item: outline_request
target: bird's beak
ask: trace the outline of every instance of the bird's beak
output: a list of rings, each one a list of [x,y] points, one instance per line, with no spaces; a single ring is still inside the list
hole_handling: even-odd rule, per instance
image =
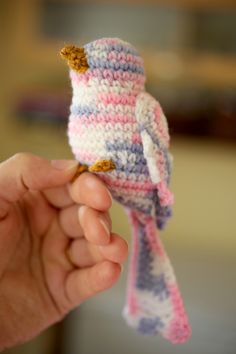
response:
[[[73,45],[68,45],[70,46],[65,46],[62,50],[61,48],[60,54],[63,59],[67,60],[68,66],[72,69],[80,73],[84,73],[88,70],[89,66],[87,61],[86,54],[84,48],[80,48]]]

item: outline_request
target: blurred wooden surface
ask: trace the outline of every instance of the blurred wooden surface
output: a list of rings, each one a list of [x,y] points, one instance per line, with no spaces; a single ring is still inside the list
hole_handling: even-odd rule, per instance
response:
[[[236,5],[234,0],[216,0],[212,1],[206,0],[120,0],[119,3],[137,5],[141,4],[150,5],[148,4],[155,5],[163,5],[172,6],[177,7],[175,6],[180,6],[188,8],[201,9],[218,8],[220,9],[229,7],[235,9]],[[83,2],[90,3],[88,2],[102,4],[113,3],[117,3],[117,1],[115,0],[81,0],[82,4]],[[76,0],[51,0],[52,4],[54,2],[63,2],[61,3],[68,2],[74,3],[78,1]]]
[[[58,52],[64,44],[63,39],[52,39],[43,37],[41,31],[40,27],[42,11],[42,4],[40,0],[16,0],[13,7],[12,2],[3,1],[0,13],[1,22],[4,26],[4,30],[0,35],[4,48],[6,48],[3,60],[2,75],[6,75],[8,71],[3,69],[8,66],[11,71],[12,75],[7,77],[10,82],[17,87],[26,81],[27,76],[29,81],[34,81],[33,73],[44,76],[46,71],[52,75],[62,74],[62,64]],[[147,47],[139,49],[144,57],[148,80],[155,84],[162,82],[172,85],[181,86],[193,84],[211,88],[220,87],[236,87],[236,58],[232,55],[222,55],[215,53],[202,53],[191,50],[180,52],[162,51]],[[201,0],[197,1],[179,0],[173,1],[169,1],[174,7],[182,3],[191,6],[208,6],[213,7],[221,4],[225,8],[231,4],[236,8],[236,4],[235,0],[218,1],[209,1]],[[150,2],[158,5],[159,1],[150,1]],[[130,1],[134,4],[140,3],[139,1]],[[164,6],[167,3],[163,1]]]

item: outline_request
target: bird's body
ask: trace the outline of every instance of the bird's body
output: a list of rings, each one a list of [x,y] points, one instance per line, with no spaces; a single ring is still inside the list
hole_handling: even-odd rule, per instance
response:
[[[172,160],[168,150],[169,144],[169,137],[166,119],[158,102],[145,91],[145,79],[142,59],[134,48],[129,44],[118,39],[101,39],[85,45],[83,53],[86,65],[82,71],[76,70],[75,55],[69,57],[74,66],[70,73],[73,90],[73,94],[68,132],[69,140],[73,152],[76,158],[82,165],[93,166],[100,161],[111,161],[115,167],[111,172],[97,172],[108,186],[114,198],[126,208],[132,224],[134,237],[132,258],[130,268],[127,303],[125,310],[125,315],[129,323],[143,333],[148,334],[162,333],[162,335],[173,342],[181,342],[186,340],[190,333],[189,327],[171,265],[159,238],[156,234],[156,227],[162,229],[171,213],[171,206],[173,199],[168,187],[170,179]]]

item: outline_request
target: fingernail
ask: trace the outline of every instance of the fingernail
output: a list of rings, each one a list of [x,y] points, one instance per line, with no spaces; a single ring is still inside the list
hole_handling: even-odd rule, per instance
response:
[[[100,218],[99,219],[99,220],[101,224],[105,230],[108,236],[110,237],[110,232],[109,227],[107,223],[104,219]]]
[[[55,169],[60,170],[68,170],[74,168],[78,165],[78,162],[74,160],[51,160],[51,164]]]
[[[87,209],[89,208],[85,205],[81,205],[81,207],[80,205],[78,210],[79,220],[81,224],[81,219],[82,219],[84,214],[86,210]]]
[[[108,194],[110,196],[111,202],[111,206],[113,202],[113,200],[110,190],[109,192],[109,188],[108,190],[107,188]]]

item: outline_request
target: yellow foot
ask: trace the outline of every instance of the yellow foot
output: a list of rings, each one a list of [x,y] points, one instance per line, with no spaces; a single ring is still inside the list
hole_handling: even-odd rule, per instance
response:
[[[89,169],[87,165],[82,164],[78,163],[78,165],[76,173],[73,177],[72,182],[73,182],[84,172],[88,171],[88,169]]]
[[[84,172],[88,171],[93,173],[102,172],[108,172],[114,170],[116,167],[113,161],[111,160],[100,160],[96,162],[91,166],[90,167],[87,165],[78,163],[78,165],[76,173],[73,178],[72,181],[73,182]]]
[[[96,162],[93,165],[88,168],[89,172],[109,172],[115,169],[116,167],[113,161],[111,160],[100,160]]]

